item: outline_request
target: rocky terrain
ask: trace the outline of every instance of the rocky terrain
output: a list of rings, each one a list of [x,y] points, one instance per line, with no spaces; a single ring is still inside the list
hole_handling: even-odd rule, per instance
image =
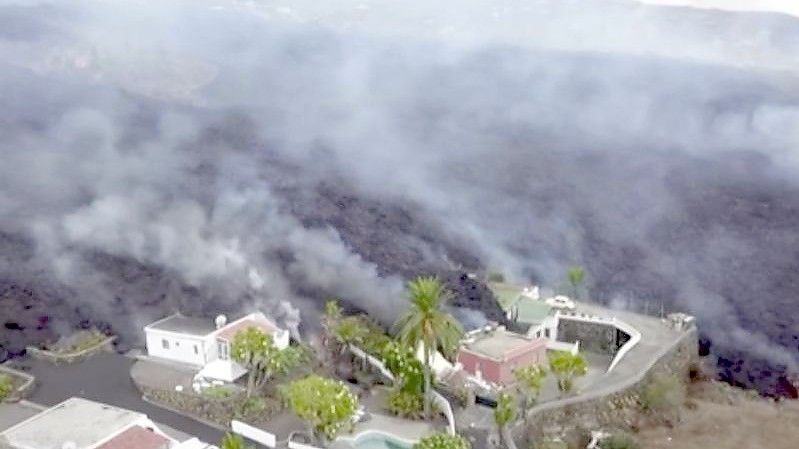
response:
[[[782,401],[776,402],[759,398],[754,394],[713,382],[702,382],[691,387],[689,398],[690,407],[683,412],[681,422],[672,427],[659,427],[644,429],[638,435],[642,449],[691,449],[716,448],[760,448],[789,449],[796,447],[796,442],[799,438],[799,405],[794,401]]]

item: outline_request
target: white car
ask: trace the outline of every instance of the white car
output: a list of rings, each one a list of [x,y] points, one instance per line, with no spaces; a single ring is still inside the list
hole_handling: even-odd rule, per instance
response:
[[[545,303],[556,309],[563,309],[572,311],[576,309],[576,303],[568,297],[563,295],[558,295],[546,299]]]

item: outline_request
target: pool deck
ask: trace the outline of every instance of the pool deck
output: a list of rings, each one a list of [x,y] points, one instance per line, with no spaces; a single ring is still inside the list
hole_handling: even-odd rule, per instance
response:
[[[416,442],[419,438],[435,432],[437,428],[426,421],[418,421],[405,419],[379,414],[372,414],[368,421],[356,424],[354,431],[349,435],[343,435],[330,445],[330,449],[348,449],[354,447],[354,441],[364,434],[374,432],[387,434],[397,439],[402,440],[410,445]]]

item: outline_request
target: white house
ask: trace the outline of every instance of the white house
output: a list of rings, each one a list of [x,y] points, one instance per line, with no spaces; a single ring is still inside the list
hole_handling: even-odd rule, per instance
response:
[[[84,399],[73,397],[7,429],[0,434],[0,447],[15,449],[119,449],[127,448],[148,449],[217,449],[216,447],[187,436],[172,435],[164,431],[144,414]]]
[[[229,323],[224,315],[220,315],[215,320],[195,318],[174,314],[144,327],[148,355],[154,357],[190,365],[199,368],[198,377],[231,382],[245,374],[246,370],[230,359],[230,346],[235,334],[250,327],[255,327],[272,336],[276,346],[281,349],[289,345],[289,331],[280,328],[261,312],[250,314]]]

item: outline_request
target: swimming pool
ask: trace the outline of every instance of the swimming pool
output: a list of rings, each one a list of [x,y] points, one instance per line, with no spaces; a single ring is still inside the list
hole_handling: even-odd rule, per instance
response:
[[[368,431],[357,436],[353,442],[353,446],[357,449],[410,449],[413,445],[411,442],[389,434],[377,431]]]

